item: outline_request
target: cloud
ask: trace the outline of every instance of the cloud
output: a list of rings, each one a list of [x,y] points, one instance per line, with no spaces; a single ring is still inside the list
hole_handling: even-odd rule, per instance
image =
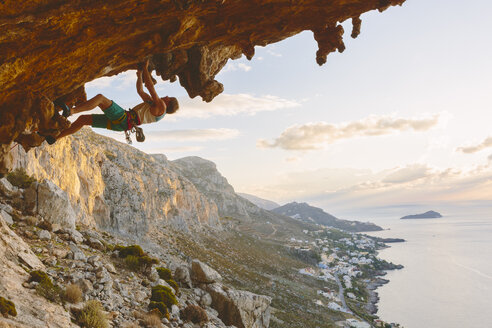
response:
[[[199,129],[179,130],[157,131],[150,131],[145,133],[147,141],[187,141],[204,142],[212,140],[225,140],[234,138],[239,135],[239,131],[234,129],[219,128],[221,129]]]
[[[267,51],[266,52],[272,56],[277,57],[282,57],[282,54],[278,53],[271,49],[267,49]]]
[[[287,162],[295,162],[299,161],[299,158],[297,157],[289,157],[284,160]]]
[[[180,110],[173,116],[184,118],[204,118],[212,116],[232,116],[241,114],[254,115],[259,112],[272,111],[300,106],[298,102],[288,100],[275,96],[268,95],[257,97],[247,94],[221,94],[214,99],[211,103],[206,103],[197,98],[180,100]]]
[[[405,131],[426,131],[437,125],[439,121],[439,115],[433,115],[432,117],[408,119],[385,116],[379,117],[373,116],[357,121],[338,124],[332,124],[324,122],[310,123],[291,126],[281,133],[281,135],[272,142],[261,139],[257,141],[257,147],[262,148],[281,148],[287,150],[310,150],[319,149],[326,145],[342,139],[346,139],[358,137],[378,136],[392,134]]]
[[[405,183],[427,177],[432,174],[432,170],[426,165],[422,164],[414,164],[401,168],[397,168],[393,170],[381,181],[384,183]]]
[[[252,68],[252,67],[244,63],[237,63],[229,61],[226,65],[220,72],[220,73],[224,73],[232,71],[236,71],[240,70],[246,72],[250,71]]]
[[[102,77],[94,80],[85,84],[85,89],[97,89],[110,88],[123,89],[129,87],[130,85],[135,84],[137,79],[135,70],[129,70],[119,74],[115,76],[107,77]]]
[[[279,202],[304,201],[326,208],[329,212],[339,210],[344,211],[355,208],[386,206],[392,206],[396,204],[429,203],[450,203],[469,201],[486,201],[490,203],[492,199],[492,162],[488,165],[481,165],[466,170],[462,170],[450,167],[442,169],[424,164],[409,164],[403,167],[397,167],[376,172],[369,170],[342,168],[337,169],[331,168],[320,169],[311,171],[296,171],[280,174],[269,184],[260,187],[256,185],[244,186],[240,189],[267,199],[273,197]]]
[[[457,151],[460,151],[468,154],[475,153],[482,150],[486,148],[492,147],[492,137],[489,137],[485,139],[485,140],[478,144],[473,146],[461,147],[458,148]]]
[[[185,146],[179,147],[173,147],[157,148],[153,148],[146,152],[151,153],[161,153],[165,154],[174,153],[186,153],[195,152],[199,151],[203,149],[203,147],[193,146]]]

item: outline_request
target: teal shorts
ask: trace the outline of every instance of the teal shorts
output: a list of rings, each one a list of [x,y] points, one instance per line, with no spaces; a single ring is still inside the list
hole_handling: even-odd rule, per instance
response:
[[[99,128],[105,128],[110,130],[119,131],[124,131],[128,129],[127,115],[125,111],[118,105],[113,101],[112,102],[111,106],[104,110],[104,114],[92,114],[92,127]]]

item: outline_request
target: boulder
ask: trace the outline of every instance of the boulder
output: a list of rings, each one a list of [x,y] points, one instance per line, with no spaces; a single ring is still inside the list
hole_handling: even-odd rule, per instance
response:
[[[197,283],[201,283],[210,284],[216,282],[223,280],[222,279],[221,275],[216,271],[204,263],[198,260],[193,260],[191,270],[191,279]]]
[[[0,181],[0,193],[7,197],[12,197],[18,195],[18,189],[11,184],[6,178],[1,178]]]
[[[111,263],[107,263],[105,264],[104,265],[104,266],[108,272],[115,274],[117,273],[117,272],[113,264]]]
[[[12,216],[2,209],[0,209],[0,216],[8,225],[12,225],[14,223],[12,217]]]
[[[192,288],[192,284],[191,280],[189,267],[185,265],[183,265],[176,268],[174,275],[175,280],[180,283],[185,287]]]
[[[49,231],[45,230],[41,230],[38,232],[38,236],[40,240],[51,240],[51,235]]]
[[[72,244],[71,246],[70,244],[70,248],[72,252],[72,259],[76,261],[81,261],[86,262],[87,260],[87,258],[83,251],[78,248],[77,246]]]
[[[2,203],[0,203],[0,210],[2,210],[8,213],[8,214],[12,214],[14,211],[11,205],[6,204]]]
[[[209,293],[205,293],[201,296],[200,301],[200,305],[203,307],[207,307],[211,306],[212,302],[212,298],[210,294]]]
[[[271,298],[266,296],[254,294],[250,292],[237,290],[223,286],[217,283],[207,285],[207,289],[212,299],[212,308],[218,311],[220,319],[227,325],[233,325],[239,328],[268,328],[270,319],[270,308]]]
[[[150,274],[148,275],[148,279],[149,278],[151,282],[157,283],[160,278],[158,273],[156,269],[154,268],[156,267],[152,267],[151,270]]]
[[[58,224],[62,227],[71,229],[75,229],[76,215],[72,207],[67,194],[60,188],[52,182],[48,180],[44,180],[38,185],[37,196],[37,210],[39,215],[43,217],[47,221],[53,224]]]
[[[105,248],[104,244],[99,240],[91,237],[89,237],[86,242],[86,244],[95,249],[103,251]]]
[[[89,257],[88,256],[87,262],[93,266],[94,267],[98,266],[96,265],[100,260],[100,256],[98,255],[94,255]]]
[[[93,289],[93,284],[88,280],[83,278],[79,278],[76,283],[81,289],[83,293],[87,293],[92,291]]]

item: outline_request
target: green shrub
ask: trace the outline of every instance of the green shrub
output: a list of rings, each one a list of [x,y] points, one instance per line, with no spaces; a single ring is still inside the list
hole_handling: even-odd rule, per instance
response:
[[[170,318],[170,317],[167,306],[162,302],[159,302],[151,301],[148,307],[148,309],[155,313],[158,312],[159,317],[163,318],[164,317],[168,319]]]
[[[48,275],[44,272],[40,270],[30,271],[30,277],[28,281],[28,282],[32,282],[32,281],[40,283],[45,282],[52,284],[51,280]]]
[[[139,257],[130,255],[131,256],[127,256],[124,260],[126,267],[132,271],[138,272],[139,270],[139,260],[138,262]]]
[[[158,260],[150,257],[146,255],[144,256],[139,257],[131,255],[125,257],[125,265],[131,270],[135,272],[149,272],[153,264],[157,264]]]
[[[156,259],[146,255],[139,258],[139,263],[142,272],[149,272],[152,266],[152,265],[157,264],[160,262]]]
[[[171,279],[166,280],[166,282],[175,290],[176,294],[180,295],[179,294],[179,287],[177,283],[173,280]]]
[[[133,256],[140,257],[145,255],[145,254],[142,249],[139,245],[133,245],[127,246],[115,245],[113,249],[119,251],[119,257],[121,258],[125,258],[128,256]]]
[[[186,308],[181,311],[181,318],[185,321],[190,321],[194,323],[200,323],[208,321],[208,317],[205,310],[199,306],[195,305],[188,305]]]
[[[36,292],[41,296],[42,296],[48,300],[55,303],[60,303],[62,299],[63,294],[63,290],[58,286],[56,286],[50,281],[43,280],[43,281],[39,283],[36,287]]]
[[[6,299],[2,297],[0,297],[0,312],[3,316],[7,316],[10,315],[15,317],[16,315],[17,317],[17,312],[15,306],[15,305],[13,302]]]
[[[50,301],[58,303],[62,300],[63,290],[59,287],[54,285],[49,277],[44,271],[37,270],[30,272],[30,277],[28,281],[30,282],[34,281],[39,283],[36,287],[36,291],[39,295],[44,297]]]
[[[18,168],[13,171],[9,173],[8,172],[7,179],[12,185],[24,189],[29,187],[32,183],[36,181],[36,179],[28,175],[27,174],[24,168]]]
[[[103,311],[102,305],[99,301],[93,300],[89,300],[85,305],[76,315],[76,323],[80,326],[84,328],[109,328],[109,324],[107,319]]]
[[[160,278],[167,281],[173,279],[171,270],[168,269],[163,267],[157,267],[156,269],[158,274]]]
[[[152,288],[151,301],[158,302],[162,302],[166,305],[167,309],[172,307],[172,305],[177,305],[178,303],[175,296],[170,288],[166,286],[158,285],[153,287]]]

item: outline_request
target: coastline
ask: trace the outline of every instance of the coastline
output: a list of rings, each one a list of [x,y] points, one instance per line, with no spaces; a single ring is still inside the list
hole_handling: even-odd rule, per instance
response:
[[[369,298],[368,302],[365,307],[366,310],[370,313],[374,315],[378,312],[378,307],[377,305],[380,299],[379,296],[378,292],[376,290],[380,287],[390,282],[388,279],[381,278],[379,277],[375,277],[374,279],[367,284],[366,289],[368,290]]]
[[[364,307],[367,312],[374,316],[378,317],[379,319],[384,321],[384,318],[380,318],[377,314],[378,310],[378,304],[380,300],[379,295],[377,291],[378,288],[390,282],[390,280],[382,277],[386,276],[389,270],[399,270],[404,268],[404,266],[400,264],[388,263],[388,266],[376,272],[369,280],[366,284],[366,288],[368,295],[368,301]],[[405,242],[405,239],[395,238],[385,238],[375,237],[380,243],[384,243],[377,250],[385,249],[391,247],[388,243],[396,243]],[[378,257],[379,253],[378,251],[376,255]]]

